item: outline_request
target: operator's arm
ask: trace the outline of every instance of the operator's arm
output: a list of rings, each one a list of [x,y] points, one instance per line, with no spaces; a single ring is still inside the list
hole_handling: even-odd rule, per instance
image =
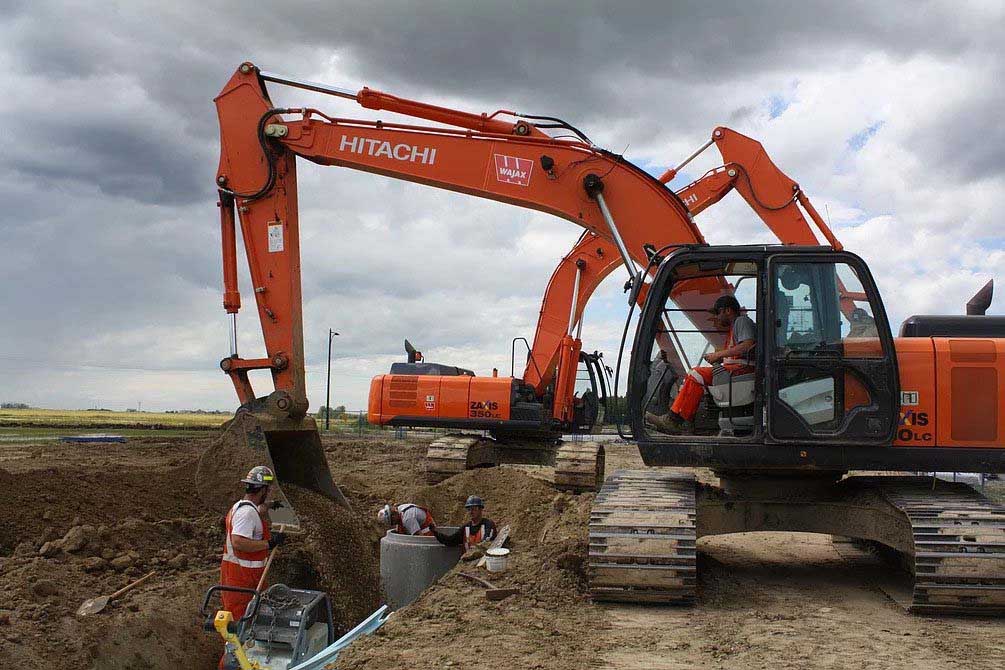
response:
[[[745,316],[739,316],[734,322],[732,328],[734,337],[738,342],[734,345],[706,355],[705,359],[711,364],[727,358],[742,358],[756,346],[756,327],[753,321]]]
[[[741,357],[755,347],[755,339],[748,339],[737,344],[731,347],[722,349],[707,355],[706,360],[713,362],[727,358],[737,358]]]

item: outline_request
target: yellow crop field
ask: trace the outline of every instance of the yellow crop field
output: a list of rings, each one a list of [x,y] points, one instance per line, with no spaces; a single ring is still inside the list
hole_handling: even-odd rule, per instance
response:
[[[0,409],[0,433],[24,433],[109,430],[164,430],[175,431],[212,430],[217,428],[232,416],[225,414],[140,412],[125,412],[102,410]]]

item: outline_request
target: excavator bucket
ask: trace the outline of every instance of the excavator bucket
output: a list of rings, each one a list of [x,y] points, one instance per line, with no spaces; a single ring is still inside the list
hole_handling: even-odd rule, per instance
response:
[[[275,471],[278,482],[273,497],[282,505],[269,513],[274,524],[299,527],[300,522],[284,488],[291,485],[316,492],[349,509],[349,503],[334,482],[327,464],[315,420],[310,417],[292,418],[247,405],[240,408],[234,418],[224,424],[222,433],[200,457],[196,474],[196,484],[200,497],[209,508],[223,510],[243,495],[243,485],[239,482],[255,465],[267,465]]]

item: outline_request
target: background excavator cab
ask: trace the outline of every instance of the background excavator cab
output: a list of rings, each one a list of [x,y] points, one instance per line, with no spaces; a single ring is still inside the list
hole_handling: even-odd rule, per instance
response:
[[[600,433],[609,411],[608,387],[610,369],[603,364],[603,353],[595,351],[593,353],[581,352],[575,388],[574,413],[574,431],[580,433]]]

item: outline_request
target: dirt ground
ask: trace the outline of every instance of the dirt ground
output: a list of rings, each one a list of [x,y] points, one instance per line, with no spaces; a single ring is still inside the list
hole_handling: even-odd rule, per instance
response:
[[[509,571],[492,580],[522,592],[498,603],[487,602],[478,587],[451,571],[415,603],[395,613],[376,635],[363,639],[340,657],[339,668],[598,668],[946,668],[999,668],[1005,655],[1005,621],[920,617],[904,614],[876,585],[898,577],[877,562],[841,558],[828,537],[783,533],[738,535],[699,541],[703,571],[697,608],[595,606],[586,599],[584,572],[586,525],[592,495],[559,494],[549,486],[547,470],[502,468],[465,473],[432,487],[421,481],[422,442],[324,438],[332,473],[369,527],[363,561],[375,561],[377,530],[368,519],[384,500],[413,501],[431,506],[441,524],[461,520],[463,498],[474,492],[488,499],[487,515],[513,528],[513,555]],[[199,610],[203,591],[217,581],[223,510],[207,510],[194,493],[195,460],[212,438],[130,440],[128,444],[74,445],[55,442],[0,445],[0,594],[0,669],[72,667],[104,669],[206,669],[215,667],[220,640],[202,631]],[[82,619],[72,614],[85,598],[110,592],[153,569],[155,577],[97,615]],[[608,448],[608,469],[642,466],[633,447]]]

